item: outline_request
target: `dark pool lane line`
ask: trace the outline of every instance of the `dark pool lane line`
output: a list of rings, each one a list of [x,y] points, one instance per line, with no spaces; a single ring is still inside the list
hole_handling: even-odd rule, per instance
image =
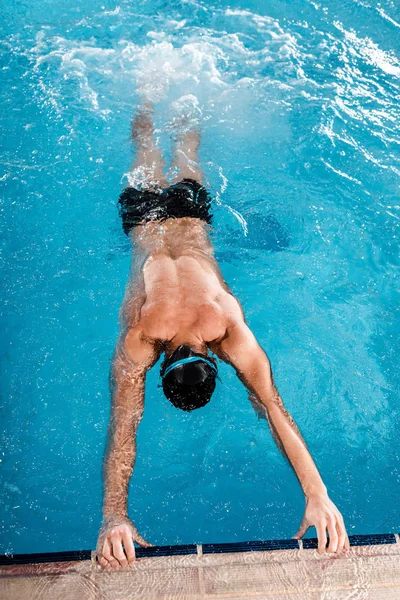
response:
[[[242,552],[267,551],[290,549],[299,549],[299,542],[293,539],[289,540],[274,540],[213,544],[204,544],[199,546],[203,554]],[[90,560],[92,555],[92,550],[81,550],[75,551],[6,555],[0,555],[0,566],[5,565],[30,564],[60,562],[66,562]],[[135,548],[137,558],[164,556],[193,555],[198,553],[198,547],[194,544],[181,545],[157,546],[149,548]],[[383,544],[396,544],[395,534],[388,534],[358,535],[349,536],[351,546],[359,546]],[[319,542],[315,537],[302,540],[303,549],[309,549],[317,548]]]

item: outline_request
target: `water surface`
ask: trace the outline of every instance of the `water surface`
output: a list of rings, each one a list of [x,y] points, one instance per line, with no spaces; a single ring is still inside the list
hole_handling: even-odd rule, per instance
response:
[[[167,157],[171,156],[168,124],[174,116],[174,102],[189,94],[198,100],[203,134],[201,160],[215,199],[213,241],[224,276],[244,306],[248,322],[271,359],[278,389],[300,428],[351,533],[398,532],[399,446],[399,310],[399,142],[400,16],[396,2],[363,0],[289,2],[246,0],[218,3],[187,1],[120,2],[83,0],[71,6],[55,1],[19,0],[1,9],[1,113],[2,299],[2,432],[1,457],[2,552],[40,552],[94,547],[101,516],[101,466],[109,411],[108,370],[117,334],[117,317],[129,268],[129,245],[118,220],[116,202],[131,162],[129,123],[138,100],[137,88],[144,85],[157,103],[156,128]],[[210,405],[192,414],[180,413],[162,396],[157,366],[148,377],[145,415],[138,433],[138,457],[130,495],[130,514],[142,535],[156,544],[286,538],[295,534],[303,513],[303,497],[294,475],[276,447],[265,422],[259,422],[233,369],[221,364],[221,381]]]

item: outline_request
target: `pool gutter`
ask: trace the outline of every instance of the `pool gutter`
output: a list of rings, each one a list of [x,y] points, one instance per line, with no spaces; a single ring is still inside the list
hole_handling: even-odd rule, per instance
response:
[[[164,556],[172,556],[216,554],[226,553],[268,551],[296,549],[315,549],[319,546],[316,537],[302,540],[273,540],[212,544],[212,543],[200,545],[193,544],[179,545],[155,546],[148,548],[135,548],[136,558],[146,558]],[[13,554],[0,555],[0,567],[7,565],[30,564],[92,560],[93,551],[89,550],[79,550],[77,551],[53,552],[47,553]],[[383,534],[357,535],[349,536],[351,546],[363,546],[399,543],[399,534]]]
[[[347,557],[340,557],[330,554],[319,555],[316,551],[316,539],[255,541],[230,544],[213,544],[173,546],[162,546],[136,550],[137,560],[129,569],[105,572],[96,562],[95,553],[89,550],[85,551],[19,555],[0,557],[0,600],[30,600],[37,597],[41,600],[67,599],[92,600],[146,599],[227,600],[342,600],[347,599],[400,600],[400,539],[398,534],[350,536],[352,547]]]

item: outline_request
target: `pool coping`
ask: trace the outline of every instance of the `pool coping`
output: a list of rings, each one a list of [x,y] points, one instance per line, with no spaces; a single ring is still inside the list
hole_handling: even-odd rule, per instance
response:
[[[63,598],[84,598],[88,600],[125,600],[129,598],[140,600],[306,600],[348,600],[355,597],[365,600],[400,600],[400,538],[398,534],[365,536],[352,536],[353,545],[345,556],[328,553],[320,554],[315,550],[316,540],[307,540],[306,549],[301,540],[274,540],[255,542],[154,547],[149,549],[146,556],[138,550],[138,558],[129,567],[118,569],[104,569],[97,563],[95,551],[83,551],[7,556],[8,563],[0,566],[0,598],[6,600],[51,600]],[[286,549],[277,548],[283,544],[292,546]],[[32,563],[32,556],[41,562]],[[259,550],[260,546],[269,549]]]
[[[319,545],[316,537],[302,540],[291,539],[287,540],[267,540],[224,543],[191,544],[177,545],[155,546],[148,548],[135,548],[136,558],[146,558],[195,555],[202,556],[209,554],[219,554],[263,551],[316,549]],[[50,563],[75,562],[91,560],[95,560],[95,553],[91,550],[78,550],[71,551],[23,554],[10,554],[0,555],[0,567],[15,565]],[[349,536],[350,546],[367,546],[400,544],[400,534],[388,533],[390,534],[376,534],[354,535]]]

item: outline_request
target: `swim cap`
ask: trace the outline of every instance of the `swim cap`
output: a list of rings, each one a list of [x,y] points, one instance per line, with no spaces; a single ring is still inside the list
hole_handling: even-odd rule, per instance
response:
[[[205,405],[210,399],[215,387],[215,382],[217,374],[217,365],[205,355],[200,353],[196,353],[188,346],[180,345],[164,363],[161,369],[162,384],[165,395],[170,400],[172,404],[178,408],[189,411]]]

